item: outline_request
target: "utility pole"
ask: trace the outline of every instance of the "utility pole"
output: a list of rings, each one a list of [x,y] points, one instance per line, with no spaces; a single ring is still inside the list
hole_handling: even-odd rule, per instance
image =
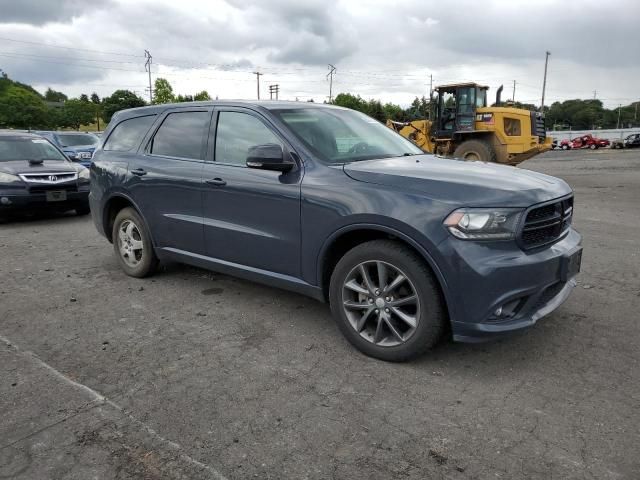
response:
[[[275,99],[278,100],[279,92],[279,84],[274,84],[276,85],[269,85],[269,87],[270,99],[273,100],[273,97],[275,93]]]
[[[547,77],[548,59],[552,52],[546,51],[545,63],[544,76],[543,82],[542,97],[540,110],[543,114],[544,112],[544,102],[545,98],[546,82]]]
[[[253,72],[254,75],[256,75],[257,81],[257,99],[260,100],[260,76],[264,75],[265,74],[258,72],[260,71]]]
[[[593,93],[593,99],[596,100],[597,96],[597,90],[594,90]]]
[[[145,62],[145,69],[148,73],[149,85],[149,93],[150,103],[153,103],[153,98],[152,83],[151,74],[152,56],[148,50],[144,51],[146,61]]]
[[[329,78],[330,83],[329,102],[330,103],[332,103],[332,84],[333,76],[336,71],[336,67],[331,64],[328,64],[329,72],[326,77]]]
[[[433,76],[434,75],[430,74],[430,80],[429,99],[429,103],[428,120],[431,121],[432,117],[432,109],[433,89]]]
[[[619,104],[618,113],[617,128],[615,129],[619,129],[620,127],[621,109],[621,104]]]
[[[516,103],[515,102],[515,98],[516,84],[516,80],[513,80],[513,85],[512,102]]]

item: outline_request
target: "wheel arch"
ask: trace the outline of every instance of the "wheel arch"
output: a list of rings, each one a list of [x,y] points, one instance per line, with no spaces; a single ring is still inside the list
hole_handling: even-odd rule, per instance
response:
[[[132,198],[123,193],[119,192],[113,194],[105,203],[102,218],[102,223],[106,238],[113,244],[112,232],[113,230],[113,224],[118,213],[123,209],[129,207],[133,208],[143,219],[149,231],[149,235],[153,244],[155,245],[149,226],[149,224],[141,210],[134,201]]]
[[[422,245],[406,234],[394,228],[382,225],[372,224],[355,224],[340,229],[333,233],[325,242],[318,256],[317,269],[317,281],[322,291],[325,300],[328,300],[330,277],[340,258],[349,250],[362,243],[378,239],[392,239],[399,242],[418,254],[425,261],[432,272],[439,287],[441,296],[449,319],[452,319],[451,296],[446,280],[432,254]]]

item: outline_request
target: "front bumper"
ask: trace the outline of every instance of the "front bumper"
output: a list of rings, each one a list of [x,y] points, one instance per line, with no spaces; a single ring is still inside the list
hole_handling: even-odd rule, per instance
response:
[[[565,278],[563,271],[568,255],[580,249],[581,235],[571,228],[565,237],[551,246],[532,252],[525,252],[510,242],[487,244],[458,240],[453,238],[447,239],[439,246],[448,270],[447,282],[453,340],[464,342],[478,342],[531,327],[541,318],[556,310],[568,297],[576,284],[575,278]],[[497,314],[501,307],[503,312]]]
[[[66,200],[62,201],[47,201],[47,196],[45,192],[30,193],[25,188],[24,192],[17,192],[14,190],[4,190],[0,189],[0,214],[8,214],[24,212],[32,212],[44,210],[56,210],[60,211],[69,210],[79,207],[84,207],[88,206],[88,198],[89,190],[80,188],[76,191],[66,191]]]

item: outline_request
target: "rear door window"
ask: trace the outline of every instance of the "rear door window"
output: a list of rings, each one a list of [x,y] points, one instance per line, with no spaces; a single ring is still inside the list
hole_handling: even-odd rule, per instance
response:
[[[156,115],[148,115],[125,120],[119,123],[110,134],[104,145],[103,150],[108,151],[128,151],[135,150],[139,146],[155,119]]]
[[[157,155],[200,160],[204,159],[204,154],[210,118],[210,112],[206,111],[189,111],[185,112],[176,112],[168,114],[155,134],[151,142],[149,151],[153,155]]]

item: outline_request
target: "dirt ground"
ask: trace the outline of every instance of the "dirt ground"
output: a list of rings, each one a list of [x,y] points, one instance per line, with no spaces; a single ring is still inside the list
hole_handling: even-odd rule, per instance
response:
[[[89,218],[70,215],[15,221],[0,226],[0,478],[35,479],[229,478],[308,479],[482,479],[486,478],[635,479],[640,477],[640,151],[594,151],[549,152],[521,166],[562,177],[576,190],[575,226],[584,236],[583,268],[576,291],[560,309],[523,334],[487,344],[469,345],[445,342],[432,353],[410,364],[390,364],[370,359],[355,351],[339,334],[327,306],[298,295],[185,266],[171,265],[152,278],[141,280],[126,277],[118,267],[110,244],[97,234]]]

